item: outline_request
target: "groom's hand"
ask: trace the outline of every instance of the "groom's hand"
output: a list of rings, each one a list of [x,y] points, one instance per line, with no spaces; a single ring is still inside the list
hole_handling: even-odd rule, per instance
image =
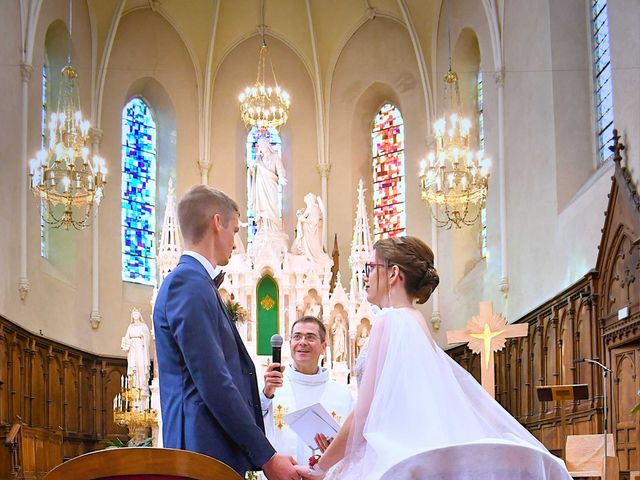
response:
[[[296,463],[293,457],[281,454],[275,454],[272,458],[263,465],[262,469],[268,480],[299,480],[300,476],[294,467]]]
[[[273,398],[276,389],[282,387],[283,383],[283,377],[282,373],[285,367],[281,367],[279,363],[271,363],[268,367],[264,375],[264,379],[265,385],[263,391],[264,395],[268,398]]]

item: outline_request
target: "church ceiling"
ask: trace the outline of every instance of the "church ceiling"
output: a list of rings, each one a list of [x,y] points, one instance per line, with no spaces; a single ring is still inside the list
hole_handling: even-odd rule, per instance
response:
[[[325,81],[345,44],[364,22],[375,17],[384,17],[394,19],[406,27],[409,34],[412,29],[418,42],[416,55],[421,57],[428,66],[441,0],[264,0],[266,33],[279,38],[295,51],[311,71],[317,69],[321,82]],[[119,20],[124,16],[141,9],[151,9],[164,17],[180,35],[195,64],[193,68],[203,76],[208,72],[215,72],[228,53],[242,41],[259,33],[261,0],[87,0],[97,51],[101,57],[108,55],[110,42],[117,41],[117,31]],[[108,59],[101,58],[100,63],[108,63]]]

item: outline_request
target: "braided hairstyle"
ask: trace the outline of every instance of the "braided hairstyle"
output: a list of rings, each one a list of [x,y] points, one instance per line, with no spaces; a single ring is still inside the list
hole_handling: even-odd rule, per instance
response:
[[[422,304],[428,300],[439,283],[439,277],[434,265],[434,255],[430,247],[417,237],[409,236],[391,237],[376,242],[373,247],[376,252],[376,256],[390,266],[395,265],[404,273],[406,290],[409,295],[417,299],[417,303]]]

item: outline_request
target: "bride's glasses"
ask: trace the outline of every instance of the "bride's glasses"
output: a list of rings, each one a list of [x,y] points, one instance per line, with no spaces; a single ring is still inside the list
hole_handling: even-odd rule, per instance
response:
[[[371,271],[378,267],[386,267],[387,265],[381,263],[367,262],[365,265],[365,276],[369,278]]]

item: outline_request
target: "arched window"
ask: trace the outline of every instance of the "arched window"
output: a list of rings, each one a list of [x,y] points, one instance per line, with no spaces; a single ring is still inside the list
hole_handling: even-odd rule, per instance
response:
[[[479,150],[484,151],[485,145],[484,120],[484,106],[483,77],[482,70],[478,70],[476,89],[477,98],[478,118],[478,140]],[[480,218],[481,223],[480,238],[479,237],[480,243],[481,257],[486,259],[487,253],[487,226],[486,203],[482,208]]]
[[[260,129],[255,126],[248,133],[246,145],[247,177],[247,193],[251,187],[249,169],[256,163],[257,147],[257,142],[259,138],[263,136],[268,139],[273,149],[281,156],[282,150],[281,139],[277,130],[273,126],[266,129]],[[247,195],[248,202],[247,205],[247,241],[250,245],[257,230],[257,225],[255,212],[249,204],[249,195]],[[282,186],[278,183],[278,208],[280,215],[280,220],[282,213]]]
[[[594,75],[596,132],[597,136],[598,158],[600,162],[604,162],[612,154],[607,147],[612,144],[613,128],[613,99],[611,59],[610,53],[607,0],[591,0],[592,31]]]
[[[374,236],[375,240],[404,234],[406,227],[405,202],[404,132],[403,121],[400,111],[390,103],[385,103],[374,118],[371,136],[372,141],[373,185],[373,202]]]
[[[122,112],[122,207],[121,211],[122,225],[122,280],[149,285],[154,285],[156,281],[155,241],[156,221],[156,124],[148,105],[140,98],[136,97],[128,102]]]

